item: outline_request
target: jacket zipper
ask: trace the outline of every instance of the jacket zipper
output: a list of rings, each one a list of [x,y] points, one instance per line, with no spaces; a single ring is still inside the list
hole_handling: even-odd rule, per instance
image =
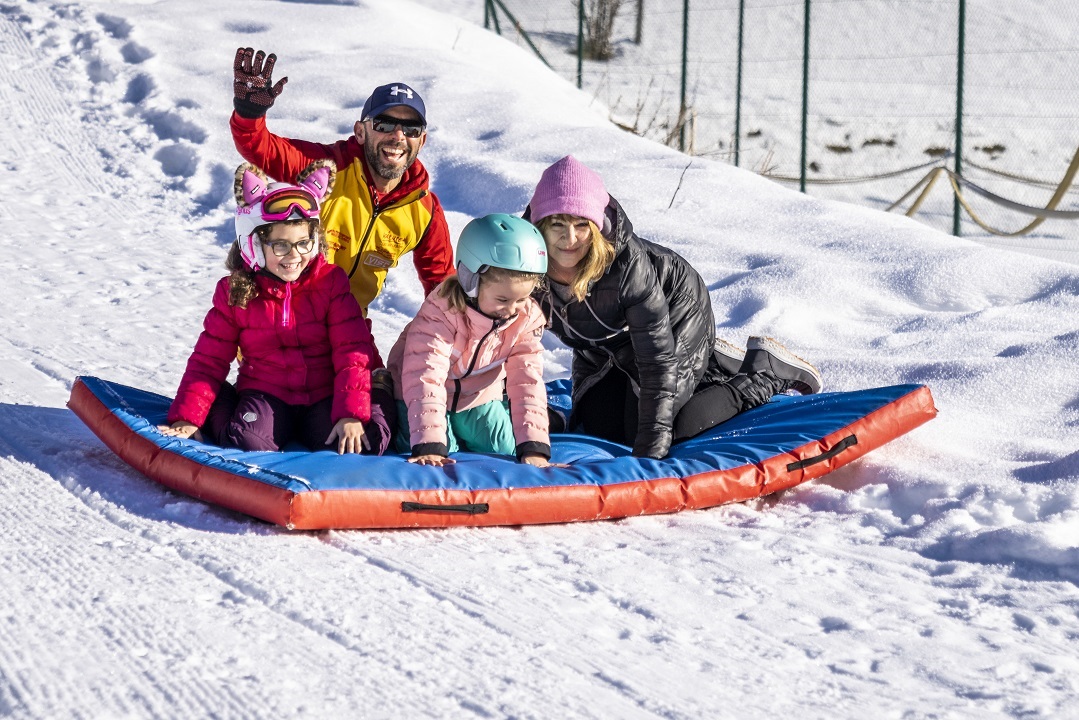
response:
[[[282,316],[281,326],[286,327],[291,326],[291,283],[285,282]]]
[[[375,223],[382,212],[396,209],[420,200],[428,195],[428,191],[422,190],[419,195],[415,198],[406,202],[401,202],[384,207],[379,207],[378,203],[373,203],[372,214],[367,226],[361,239],[360,248],[355,257],[353,266],[348,273],[348,277],[351,279],[359,267],[360,261],[367,248],[373,229]]]
[[[492,324],[492,328],[483,335],[477,344],[474,353],[467,370],[461,377],[454,380],[454,393],[450,413],[456,413],[461,391],[461,381],[472,373],[479,356],[479,352],[487,338],[505,321],[501,319],[495,319]]]

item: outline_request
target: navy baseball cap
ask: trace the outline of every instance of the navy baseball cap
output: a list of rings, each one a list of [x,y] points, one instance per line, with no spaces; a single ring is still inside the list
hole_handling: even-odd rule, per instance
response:
[[[362,110],[361,121],[370,119],[393,107],[404,106],[411,108],[419,114],[421,122],[426,125],[425,106],[420,94],[405,83],[397,82],[377,87],[366,101]]]

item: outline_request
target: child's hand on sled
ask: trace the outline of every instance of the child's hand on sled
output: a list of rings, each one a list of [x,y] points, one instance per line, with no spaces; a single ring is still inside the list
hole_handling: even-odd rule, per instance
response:
[[[529,453],[522,456],[519,462],[540,468],[555,467],[568,467],[568,465],[560,463],[551,463],[548,458],[542,455],[533,453]]]
[[[354,418],[342,418],[337,422],[324,444],[330,445],[337,440],[337,450],[338,454],[353,453],[361,453],[361,447],[370,451],[370,444],[365,434],[362,422]]]
[[[201,442],[202,438],[197,425],[179,419],[170,426],[166,425],[159,425],[158,429],[163,435],[185,439],[192,437]]]
[[[408,462],[423,465],[442,466],[456,463],[454,459],[435,454],[426,454],[408,458]]]

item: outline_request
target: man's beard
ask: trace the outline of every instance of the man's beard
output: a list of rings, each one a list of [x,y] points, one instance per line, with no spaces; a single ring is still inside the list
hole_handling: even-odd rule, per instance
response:
[[[405,153],[404,162],[400,165],[392,165],[385,163],[379,151],[382,146],[399,147],[392,143],[385,143],[373,145],[365,142],[365,155],[369,165],[378,176],[386,180],[393,180],[401,178],[415,160],[418,154],[418,148],[413,151],[406,142],[404,148]]]

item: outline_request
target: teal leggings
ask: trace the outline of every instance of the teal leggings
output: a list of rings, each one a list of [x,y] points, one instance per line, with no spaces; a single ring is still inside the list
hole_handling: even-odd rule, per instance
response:
[[[450,454],[461,451],[510,455],[515,455],[516,447],[508,401],[497,400],[466,410],[447,414],[447,443]],[[404,402],[398,400],[398,426],[394,444],[398,452],[408,454],[411,450],[407,408]]]

